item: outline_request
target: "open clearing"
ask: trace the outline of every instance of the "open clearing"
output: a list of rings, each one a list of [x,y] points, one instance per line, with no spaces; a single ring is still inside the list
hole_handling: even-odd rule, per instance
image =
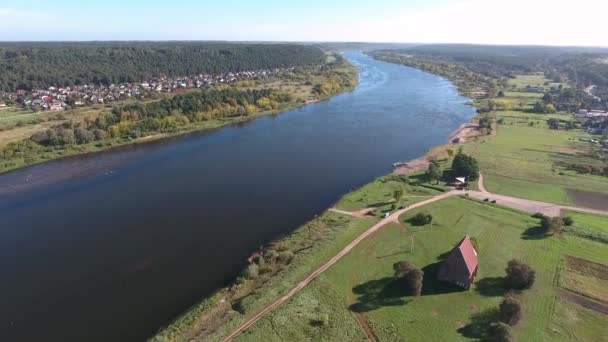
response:
[[[508,80],[508,84],[517,88],[515,89],[523,89],[529,86],[532,87],[543,87],[547,88],[554,87],[558,87],[561,83],[551,81],[553,80],[548,79],[541,73],[534,73],[536,74],[520,75],[516,75],[515,78]],[[545,83],[549,83],[546,86]]]
[[[558,238],[536,234],[538,221],[523,213],[489,204],[461,198],[450,198],[407,213],[402,219],[404,223],[419,211],[430,212],[434,218],[432,227],[405,227],[395,224],[387,226],[367,239],[293,298],[289,304],[280,307],[236,339],[244,341],[267,341],[306,340],[312,335],[314,340],[366,340],[366,335],[358,322],[363,318],[378,340],[434,340],[457,341],[483,338],[483,329],[495,314],[494,310],[505,293],[501,281],[507,261],[516,256],[533,267],[538,274],[533,288],[519,295],[524,307],[524,319],[515,329],[516,335],[530,341],[555,341],[568,340],[574,335],[595,337],[604,336],[606,317],[572,303],[557,300],[559,271],[566,255],[598,262],[608,260],[608,250],[604,244],[566,234]],[[481,268],[471,291],[464,291],[436,281],[435,274],[442,258],[466,233],[477,238]],[[393,278],[392,264],[407,259],[425,272],[422,297],[411,298]],[[583,316],[590,331],[580,331],[577,322]],[[354,327],[358,323],[358,332]]]
[[[549,202],[584,206],[586,204],[576,202],[577,199],[570,196],[569,189],[575,189],[603,194],[608,193],[608,182],[605,177],[577,173],[557,166],[561,163],[573,163],[591,165],[602,167],[602,162],[587,156],[591,148],[589,143],[581,142],[578,138],[590,138],[588,134],[580,130],[549,130],[545,121],[551,118],[558,118],[564,120],[572,120],[572,116],[563,114],[534,114],[515,111],[499,111],[496,118],[503,121],[496,135],[484,137],[464,146],[465,152],[473,155],[478,159],[486,180],[486,186],[490,192],[523,198]]]

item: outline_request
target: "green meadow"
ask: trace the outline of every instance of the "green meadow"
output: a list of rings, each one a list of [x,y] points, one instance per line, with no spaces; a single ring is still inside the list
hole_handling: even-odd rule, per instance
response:
[[[365,340],[364,326],[380,341],[462,341],[483,339],[489,322],[496,320],[496,308],[506,293],[501,283],[506,263],[515,256],[536,269],[536,281],[533,288],[517,295],[523,304],[524,314],[522,321],[513,329],[520,341],[568,341],[574,335],[597,340],[608,333],[603,315],[558,298],[560,272],[566,256],[575,256],[597,262],[608,260],[608,250],[604,244],[566,234],[562,237],[538,234],[538,221],[521,212],[463,198],[450,198],[408,213],[402,217],[402,225],[390,224],[364,241],[290,301],[260,321],[238,338],[239,341],[275,341],[308,340],[312,341]],[[479,271],[474,284],[468,292],[437,281],[435,277],[442,258],[467,233],[477,240],[479,256]],[[411,297],[400,283],[394,280],[392,266],[396,261],[409,261],[425,272],[421,297]],[[433,224],[422,227],[411,227],[405,222],[419,211],[433,214]],[[579,320],[585,320],[585,332],[579,325]]]
[[[474,142],[464,145],[464,151],[475,156],[478,160],[485,179],[486,188],[492,192],[518,197],[556,203],[575,204],[568,195],[568,189],[576,189],[597,192],[608,193],[608,182],[605,177],[583,174],[564,169],[559,163],[572,163],[603,166],[602,162],[590,156],[591,148],[590,143],[578,141],[582,138],[590,138],[591,136],[579,129],[569,131],[548,129],[547,120],[553,118],[564,120],[573,120],[572,115],[566,114],[537,114],[514,111],[497,111],[497,120],[503,123],[498,125],[496,135],[483,137]]]

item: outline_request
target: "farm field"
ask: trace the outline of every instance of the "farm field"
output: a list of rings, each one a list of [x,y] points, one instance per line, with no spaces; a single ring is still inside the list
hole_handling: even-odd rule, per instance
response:
[[[434,218],[432,226],[414,227],[394,224],[387,226],[363,242],[294,298],[289,304],[279,308],[240,336],[238,341],[275,341],[312,339],[310,340],[365,340],[364,330],[372,334],[379,340],[402,341],[408,340],[451,341],[482,340],[488,322],[495,319],[495,310],[506,292],[500,284],[507,261],[515,257],[531,265],[536,271],[536,282],[533,288],[518,295],[524,307],[524,318],[513,330],[522,341],[567,341],[573,335],[595,339],[606,334],[606,316],[563,299],[557,300],[559,271],[568,255],[596,262],[608,260],[608,251],[604,244],[567,235],[561,237],[539,236],[534,233],[538,221],[523,213],[489,204],[461,198],[450,198],[405,214],[402,224],[419,211],[430,212]],[[479,255],[479,272],[471,290],[465,291],[439,282],[434,278],[442,258],[466,233],[477,240]],[[413,298],[394,280],[392,266],[395,262],[408,260],[424,272],[422,297]],[[582,318],[590,330],[581,331],[577,323]]]
[[[541,73],[534,73],[536,74],[520,75],[516,75],[515,78],[508,80],[508,85],[520,90],[525,88],[529,86],[532,87],[544,87],[548,88],[553,87],[558,87],[561,83],[551,81],[553,80],[548,79]],[[549,83],[546,86],[545,83]],[[539,95],[542,97],[542,94]]]
[[[579,129],[569,131],[548,129],[546,121],[551,118],[571,121],[573,116],[564,114],[534,114],[515,111],[497,111],[497,119],[500,123],[496,135],[484,137],[475,142],[464,145],[464,151],[478,159],[480,168],[484,175],[486,188],[491,192],[517,197],[564,204],[576,204],[568,193],[569,188],[581,191],[589,191],[591,195],[598,193],[602,196],[608,192],[608,180],[604,177],[578,173],[561,167],[557,163],[571,163],[591,165],[600,167],[604,164],[590,156],[591,144],[579,141],[579,138],[590,138],[590,135]]]

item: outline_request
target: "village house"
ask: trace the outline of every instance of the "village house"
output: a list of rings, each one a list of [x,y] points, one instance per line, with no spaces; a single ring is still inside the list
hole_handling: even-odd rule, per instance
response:
[[[62,110],[63,108],[63,102],[59,101],[52,101],[49,107],[49,109],[53,111]]]
[[[478,270],[478,255],[468,235],[465,236],[450,252],[448,256],[441,265],[437,276],[438,280],[454,284],[468,290],[473,282]]]

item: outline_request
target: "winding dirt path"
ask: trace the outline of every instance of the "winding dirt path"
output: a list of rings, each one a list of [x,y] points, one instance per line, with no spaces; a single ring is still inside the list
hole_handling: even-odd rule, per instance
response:
[[[286,302],[321,274],[338,261],[355,247],[363,240],[377,231],[384,226],[395,221],[402,214],[408,211],[452,196],[459,193],[458,191],[450,191],[427,200],[413,204],[407,208],[396,211],[388,217],[383,219],[366,231],[360,235],[336,255],[318,269],[312,273],[284,295],[269,305],[252,317],[240,324],[234,331],[224,338],[225,342],[231,341],[258,321],[279,306]]]
[[[411,205],[404,209],[397,210],[387,217],[381,220],[356,238],[342,250],[323,265],[300,282],[287,293],[270,304],[262,310],[252,317],[243,322],[234,330],[222,340],[225,342],[231,341],[279,306],[286,302],[325,271],[337,262],[354,248],[362,241],[379,230],[387,224],[399,222],[399,218],[403,213],[452,196],[462,195],[467,194],[471,197],[481,200],[487,199],[491,201],[495,200],[496,204],[531,213],[541,212],[546,215],[553,216],[559,216],[562,210],[569,210],[586,213],[602,215],[608,216],[608,211],[604,211],[592,209],[566,206],[543,202],[523,199],[503,195],[493,194],[487,191],[484,184],[483,176],[481,173],[477,184],[480,191],[469,191],[453,190],[420,202]],[[356,217],[362,217],[362,211],[352,212],[331,208],[330,211]]]

